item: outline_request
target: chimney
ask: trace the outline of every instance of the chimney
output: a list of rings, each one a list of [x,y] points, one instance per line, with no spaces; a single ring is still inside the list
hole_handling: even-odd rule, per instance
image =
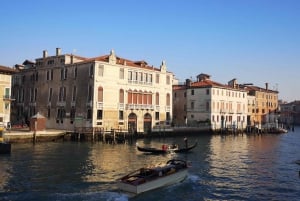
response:
[[[268,83],[265,83],[265,87],[267,91],[268,89]]]
[[[191,80],[190,79],[186,79],[186,86],[189,87],[191,86]]]
[[[49,57],[48,56],[48,54],[47,50],[44,50],[43,53],[43,58]]]
[[[61,53],[61,48],[56,48],[56,56],[59,56]]]

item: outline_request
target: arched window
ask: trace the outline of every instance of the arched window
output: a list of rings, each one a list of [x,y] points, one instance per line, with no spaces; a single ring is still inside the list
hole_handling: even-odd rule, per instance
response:
[[[133,104],[137,104],[137,98],[138,94],[137,90],[134,90],[133,95]]]
[[[143,104],[143,95],[144,95],[142,91],[139,91],[138,94],[138,104]]]
[[[159,93],[157,91],[156,96],[156,105],[159,105]]]
[[[169,106],[170,106],[170,95],[171,94],[167,93],[166,98],[166,105]]]
[[[128,104],[132,104],[133,100],[132,102],[133,98],[133,94],[131,90],[128,90],[128,98],[127,96],[128,100]]]
[[[103,88],[102,87],[98,87],[98,102],[103,102]]]
[[[124,90],[122,89],[120,89],[119,94],[119,101],[120,103],[124,103]]]

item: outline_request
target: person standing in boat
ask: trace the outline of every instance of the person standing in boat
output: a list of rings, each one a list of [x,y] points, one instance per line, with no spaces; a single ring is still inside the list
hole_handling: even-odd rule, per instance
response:
[[[184,139],[184,140],[186,148],[188,148],[188,140],[186,136]]]

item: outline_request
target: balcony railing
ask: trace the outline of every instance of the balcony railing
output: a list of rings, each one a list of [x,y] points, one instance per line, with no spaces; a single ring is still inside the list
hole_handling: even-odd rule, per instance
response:
[[[4,101],[11,101],[16,100],[14,98],[9,95],[4,95],[3,98]]]
[[[142,110],[148,109],[149,110],[154,110],[154,105],[142,104],[126,104],[126,109]]]

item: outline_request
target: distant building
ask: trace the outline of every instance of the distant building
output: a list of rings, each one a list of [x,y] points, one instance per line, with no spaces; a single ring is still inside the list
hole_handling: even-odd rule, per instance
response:
[[[0,103],[0,126],[6,127],[8,123],[9,122],[10,122],[11,107],[11,103],[13,100],[11,96],[11,79],[13,74],[16,73],[15,69],[9,67],[1,66],[0,64],[0,98],[1,96]]]
[[[248,93],[248,107],[249,111],[248,117],[248,121],[251,125],[255,125],[259,126],[267,124],[272,124],[277,122],[279,117],[278,114],[278,91],[272,90],[269,89],[268,84],[267,82],[265,88],[257,87],[259,86],[245,85],[240,85],[240,87],[243,87]]]
[[[290,125],[300,125],[300,101],[298,100],[288,103],[281,103],[280,106],[280,122],[284,124],[289,126]]]
[[[31,117],[38,113],[46,117],[46,127],[49,128],[73,130],[77,127],[94,127],[106,129],[127,129],[132,132],[148,132],[157,124],[170,124],[172,116],[172,86],[174,77],[173,73],[167,71],[167,67],[164,61],[159,68],[151,66],[145,61],[133,61],[116,56],[114,50],[108,55],[92,58],[86,58],[70,54],[61,54],[61,49],[57,47],[55,56],[48,56],[48,52],[44,50],[42,58],[37,58],[34,62],[26,61],[21,65],[16,66],[20,72],[13,77],[14,96],[16,100],[13,106],[14,112],[14,121],[23,121],[28,122]]]
[[[194,81],[187,79],[185,84],[181,85],[173,85],[173,120],[174,124],[180,126],[184,125],[191,126],[199,126],[205,124],[210,124],[212,129],[229,128],[245,128],[247,124],[247,112],[248,114],[247,106],[248,105],[247,98],[247,91],[237,85],[235,80],[233,80],[227,85],[221,84],[211,80],[209,75],[205,74],[199,74],[196,81]]]

